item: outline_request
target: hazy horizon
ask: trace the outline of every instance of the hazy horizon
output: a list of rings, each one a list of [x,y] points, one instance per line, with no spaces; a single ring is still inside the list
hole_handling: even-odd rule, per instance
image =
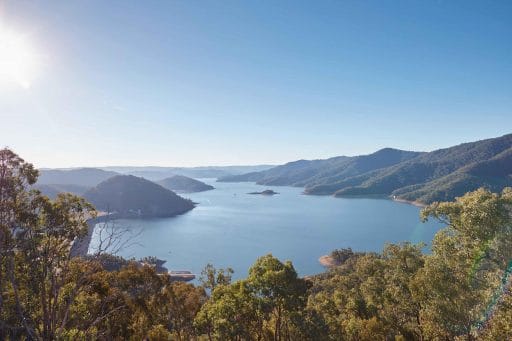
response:
[[[368,154],[385,147],[409,150],[428,151],[506,134],[512,125],[512,43],[511,2],[391,2],[383,1],[305,2],[230,1],[216,2],[165,2],[148,5],[130,1],[108,2],[95,0],[63,2],[4,1],[0,3],[0,52],[0,78],[0,119],[4,128],[0,137],[0,146],[7,146],[38,167],[56,168],[128,165],[176,167],[279,164],[300,159],[322,159],[335,156]]]
[[[155,165],[151,164],[141,165],[125,165],[121,164],[111,165],[96,165],[92,164],[88,166],[77,165],[58,167],[47,167],[43,166],[37,168],[44,169],[63,169],[90,168],[106,169],[123,168],[200,168],[220,168],[239,167],[278,166],[290,162],[301,160],[314,160],[325,159],[342,156],[353,157],[353,156],[368,155],[383,149],[389,148],[392,149],[398,149],[400,148],[388,147],[379,148],[369,153],[356,154],[350,155],[345,154],[333,155],[322,158],[300,158],[292,160],[288,160],[281,163],[269,163],[239,164],[215,164],[205,165],[201,164],[184,166],[164,165]],[[479,141],[478,139],[473,141],[462,141],[453,145],[443,147],[431,150],[407,150],[405,151],[426,152],[430,152],[438,149],[442,149],[452,147],[456,145]],[[481,139],[479,140],[484,140],[503,136],[494,136]],[[512,134],[511,132],[503,135]]]

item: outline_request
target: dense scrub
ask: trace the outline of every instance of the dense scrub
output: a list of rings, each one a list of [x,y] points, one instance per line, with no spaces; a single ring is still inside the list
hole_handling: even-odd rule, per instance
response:
[[[496,340],[512,339],[512,298],[509,290],[512,267],[512,189],[496,193],[481,189],[467,194],[452,202],[435,203],[422,210],[423,219],[441,219],[447,227],[436,234],[429,254],[422,253],[422,246],[408,243],[386,245],[381,253],[361,253],[346,249],[333,252],[338,264],[325,273],[309,278],[299,278],[291,262],[282,262],[271,255],[260,257],[249,270],[246,279],[231,282],[231,269],[218,270],[209,264],[205,269],[199,286],[174,281],[167,275],[158,274],[152,266],[99,253],[85,258],[69,258],[69,251],[73,242],[87,232],[86,220],[96,214],[91,206],[79,197],[61,194],[53,201],[28,187],[36,181],[38,171],[9,150],[0,150],[0,339],[37,339],[162,340]]]

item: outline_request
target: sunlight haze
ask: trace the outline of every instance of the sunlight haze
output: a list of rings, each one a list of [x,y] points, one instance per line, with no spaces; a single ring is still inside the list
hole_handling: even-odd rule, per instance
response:
[[[40,167],[135,165],[186,166],[243,164],[276,164],[303,158],[311,159],[369,153],[384,147],[429,151],[441,147],[505,134],[512,124],[512,64],[510,4],[499,7],[493,2],[368,2],[364,1],[326,2],[313,6],[304,2],[240,1],[172,1],[143,6],[134,1],[1,1],[0,6],[0,75],[0,118],[12,127],[0,135],[0,145],[13,148]],[[428,138],[429,132],[435,133],[436,139]]]

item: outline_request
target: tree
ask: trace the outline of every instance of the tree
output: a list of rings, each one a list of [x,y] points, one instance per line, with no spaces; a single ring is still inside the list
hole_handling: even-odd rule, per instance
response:
[[[258,340],[262,338],[262,318],[259,311],[258,303],[249,288],[246,281],[242,280],[228,285],[223,285],[216,287],[208,301],[202,308],[196,318],[195,322],[198,329],[208,334],[210,341],[214,338],[217,340]]]
[[[165,314],[165,319],[170,330],[174,332],[178,341],[185,340],[189,340],[195,334],[194,323],[194,319],[207,299],[206,293],[202,287],[196,287],[190,284],[179,282],[175,282],[166,286],[164,290],[164,301],[168,302]]]
[[[307,296],[308,285],[306,281],[298,277],[292,263],[288,261],[283,263],[270,254],[259,258],[256,262],[249,270],[249,275],[247,281],[249,286],[259,301],[263,313],[272,317],[273,323],[274,340],[277,341],[285,339],[289,339],[289,331],[291,327],[291,314],[294,312],[301,312],[305,307]]]
[[[486,321],[486,311],[495,293],[499,290],[502,279],[512,258],[512,190],[506,188],[500,195],[483,189],[458,197],[455,202],[434,203],[423,210],[422,215],[424,219],[432,217],[442,220],[449,226],[437,233],[433,241],[432,254],[426,258],[424,267],[419,272],[415,279],[415,295],[422,304],[421,319],[428,337],[450,339],[463,336],[469,340],[476,338],[480,327]]]
[[[221,269],[217,269],[211,264],[209,262],[201,272],[200,281],[203,287],[211,292],[219,285],[229,285],[231,282],[232,276],[234,272],[232,268]]]
[[[16,337],[22,334],[30,338],[38,338],[46,340],[55,339],[65,327],[69,317],[69,309],[87,274],[76,280],[74,288],[64,295],[63,290],[67,283],[69,271],[75,262],[69,258],[70,248],[74,240],[82,236],[87,230],[86,219],[95,215],[93,208],[82,199],[71,195],[60,195],[53,202],[36,190],[29,190],[28,186],[34,184],[37,178],[37,172],[32,166],[7,148],[0,152],[0,312],[8,315],[0,317],[5,321],[1,327],[1,334]]]
[[[386,245],[382,254],[385,265],[384,276],[384,289],[382,292],[383,303],[379,316],[390,326],[395,336],[399,335],[408,340],[424,340],[424,335],[420,319],[421,304],[413,295],[413,277],[424,267],[424,256],[421,249],[424,245],[420,244],[415,245],[408,243],[403,243],[399,245],[393,244]]]
[[[354,256],[354,253],[351,248],[343,248],[341,249],[336,249],[332,251],[330,255],[333,260],[334,260],[335,264],[340,265],[342,264],[350,258]]]
[[[229,285],[225,284],[216,285],[209,300],[202,308],[196,319],[196,325],[199,329],[208,334],[210,339],[229,340],[301,340],[316,317],[305,312],[308,284],[306,280],[299,278],[291,262],[282,263],[271,255],[267,255],[258,259],[250,269],[248,278]]]
[[[494,305],[491,304],[487,312],[489,315],[489,319],[484,326],[484,328],[480,336],[483,340],[495,341],[494,340],[512,340],[512,296],[509,289],[500,293],[500,300]]]
[[[512,189],[506,189],[501,193],[492,193],[483,189],[468,193],[452,202],[435,203],[422,210],[422,219],[436,218],[448,225],[436,234],[430,254],[422,254],[423,245],[406,243],[386,245],[381,253],[354,252],[350,249],[335,250],[332,254],[339,262],[327,272],[305,279],[299,277],[291,262],[282,262],[270,254],[259,258],[250,269],[248,278],[231,283],[232,269],[217,269],[210,264],[202,271],[201,286],[172,281],[169,274],[156,272],[157,258],[151,257],[136,261],[101,253],[73,258],[70,251],[73,244],[87,232],[87,220],[95,215],[94,209],[81,198],[64,193],[51,200],[29,187],[37,180],[37,171],[7,148],[0,151],[0,339],[135,339],[188,340],[192,339],[241,340],[449,340],[503,340],[512,338],[512,301],[511,296],[512,270]],[[103,245],[118,245],[111,240]]]
[[[30,196],[25,191],[26,186],[35,183],[38,173],[31,165],[24,162],[24,160],[8,149],[2,149],[0,152],[0,322],[0,338],[4,338],[7,334],[15,337],[24,331],[32,333],[31,327],[26,323],[22,326],[19,319],[15,319],[14,316],[23,318],[23,311],[19,301],[19,295],[17,295],[17,309],[13,308],[16,304],[13,300],[16,300],[12,294],[13,290],[18,291],[18,286],[11,287],[13,282],[16,284],[13,274],[14,268],[15,246],[15,233],[20,222],[28,221],[31,217],[27,216],[26,209],[29,204]],[[9,297],[7,291],[9,288]]]

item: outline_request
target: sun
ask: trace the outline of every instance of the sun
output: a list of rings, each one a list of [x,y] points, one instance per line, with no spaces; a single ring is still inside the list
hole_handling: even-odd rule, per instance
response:
[[[21,34],[8,29],[0,24],[0,83],[7,83],[16,84],[24,88],[29,88],[31,85],[36,73],[38,59],[37,55],[30,42],[27,35]]]

